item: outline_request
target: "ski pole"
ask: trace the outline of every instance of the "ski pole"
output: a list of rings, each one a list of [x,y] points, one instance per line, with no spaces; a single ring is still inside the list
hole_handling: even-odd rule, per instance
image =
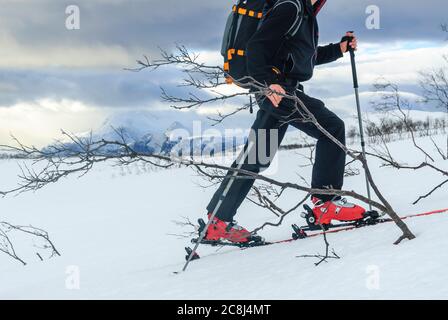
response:
[[[249,138],[250,143],[249,143],[247,148],[240,155],[236,162],[238,163],[237,170],[233,172],[232,176],[229,180],[227,185],[223,192],[222,196],[221,196],[219,201],[216,206],[211,215],[208,222],[202,231],[198,240],[194,248],[190,254],[181,272],[185,272],[193,258],[200,244],[206,236],[206,232],[214,219],[224,200],[227,194],[234,182],[245,161],[246,157],[252,149],[254,142],[250,140],[250,136]]]
[[[345,36],[343,40],[348,41],[348,49],[350,53],[353,82],[355,93],[357,108],[359,126],[361,142],[363,157],[367,162],[366,151],[366,146],[364,134],[361,105],[360,101],[359,90],[359,85],[357,71],[355,54],[355,50],[350,45],[354,37]],[[369,180],[368,180],[366,168],[365,168],[365,176],[367,189],[368,199],[371,200],[371,193]],[[370,211],[372,211],[372,206],[373,205],[369,204]],[[354,31],[349,31],[349,33],[354,33]]]

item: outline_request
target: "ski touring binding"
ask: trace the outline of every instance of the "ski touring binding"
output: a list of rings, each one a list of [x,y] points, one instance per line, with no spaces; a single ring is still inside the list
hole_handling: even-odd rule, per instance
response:
[[[292,239],[296,240],[303,239],[307,238],[308,236],[304,229],[302,228],[301,228],[295,224],[292,225],[292,226],[294,233],[292,235]]]
[[[303,207],[305,211],[301,215],[301,217],[305,219],[307,224],[307,230],[310,231],[321,231],[322,229],[322,227],[320,225],[316,224],[316,219],[314,213],[312,209],[309,205],[305,204]],[[326,227],[328,226],[324,226],[324,229],[328,228]]]
[[[193,252],[193,251],[190,247],[186,247],[185,250],[187,254],[185,258],[186,260],[187,262],[190,256]],[[193,256],[191,260],[192,261],[200,259],[200,256],[195,252],[193,255]]]

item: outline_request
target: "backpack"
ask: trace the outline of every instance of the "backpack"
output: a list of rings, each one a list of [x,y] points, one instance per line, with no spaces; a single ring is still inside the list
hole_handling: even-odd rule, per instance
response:
[[[267,0],[238,0],[237,4],[233,6],[232,11],[227,20],[222,43],[221,54],[224,59],[224,70],[226,74],[226,84],[233,84],[235,79],[243,85],[250,81],[242,81],[242,79],[248,76],[246,49],[248,43],[252,37],[262,24],[264,18],[268,15],[270,11],[275,5],[269,4]],[[295,26],[292,26],[285,38],[293,37],[298,31],[303,20],[304,10],[302,7],[301,13],[301,17],[297,17]],[[302,4],[301,0],[292,0],[298,1]]]

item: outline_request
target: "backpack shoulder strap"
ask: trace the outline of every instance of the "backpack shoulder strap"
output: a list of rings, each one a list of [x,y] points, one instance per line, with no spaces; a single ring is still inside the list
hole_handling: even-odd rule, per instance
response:
[[[301,0],[280,0],[273,6],[272,10],[273,10],[280,5],[288,3],[290,3],[297,7],[297,14],[295,19],[293,23],[290,28],[285,35],[286,39],[289,39],[295,36],[300,28],[302,24],[305,12],[305,9],[303,5]]]

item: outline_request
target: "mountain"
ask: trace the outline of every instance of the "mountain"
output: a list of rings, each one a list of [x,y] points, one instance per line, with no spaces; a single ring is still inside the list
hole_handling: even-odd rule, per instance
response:
[[[174,152],[178,155],[184,155],[188,154],[195,155],[201,154],[205,152],[210,155],[227,150],[234,150],[245,142],[245,135],[242,133],[225,137],[220,131],[214,130],[212,134],[207,134],[207,130],[199,132],[193,132],[194,130],[183,123],[179,121],[173,121],[172,117],[162,117],[148,111],[131,111],[133,112],[118,113],[106,119],[98,129],[88,133],[77,134],[76,136],[82,140],[87,141],[91,139],[94,141],[99,141],[103,139],[109,141],[124,141],[134,150],[138,152],[152,154],[166,154]],[[66,141],[64,145],[68,152],[77,152],[81,151],[79,146],[71,141]],[[120,152],[121,147],[112,145],[101,150],[101,152],[112,153]],[[54,152],[54,145],[44,148],[44,151],[50,152]]]

